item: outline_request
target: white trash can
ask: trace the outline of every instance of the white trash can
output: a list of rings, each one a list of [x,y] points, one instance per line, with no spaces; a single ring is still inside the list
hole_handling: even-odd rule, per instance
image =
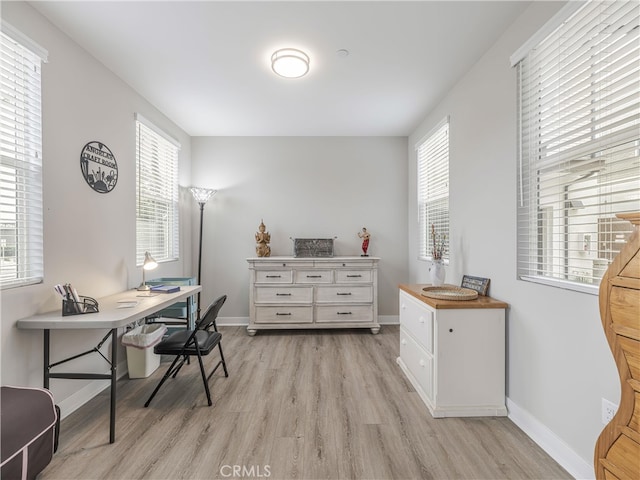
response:
[[[127,361],[129,378],[145,378],[152,374],[160,365],[160,355],[156,355],[153,351],[153,346],[160,342],[167,328],[164,324],[147,324],[139,326],[124,334],[122,338],[122,344],[126,346],[127,354]]]

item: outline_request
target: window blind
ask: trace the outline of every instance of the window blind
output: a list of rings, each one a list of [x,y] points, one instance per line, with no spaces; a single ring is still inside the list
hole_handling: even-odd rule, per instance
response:
[[[597,285],[631,229],[631,224],[618,220],[615,214],[640,210],[640,76],[639,8],[635,1],[591,1],[586,3],[536,46],[517,64],[518,73],[520,134],[518,229],[518,274],[520,278],[595,293],[597,289],[587,287]]]
[[[0,276],[2,289],[42,282],[44,273],[43,250],[42,158],[41,73],[41,60],[46,60],[46,51],[40,48],[35,52],[25,46],[21,40],[27,38],[3,22],[0,37],[0,74],[1,80],[0,131]]]
[[[439,241],[444,242],[444,251],[442,257],[446,262],[449,258],[449,120],[446,118],[416,145],[417,157],[418,204],[419,224],[419,259],[429,260],[433,259],[433,243],[431,233],[433,225]]]
[[[179,225],[178,204],[179,200],[178,179],[178,160],[179,144],[168,139],[166,135],[158,133],[157,128],[153,126],[141,116],[137,116],[136,124],[137,132],[137,179],[136,186],[137,202],[136,219],[136,237],[137,241],[136,256],[136,265],[142,265],[147,250],[158,262],[174,260],[179,257]]]

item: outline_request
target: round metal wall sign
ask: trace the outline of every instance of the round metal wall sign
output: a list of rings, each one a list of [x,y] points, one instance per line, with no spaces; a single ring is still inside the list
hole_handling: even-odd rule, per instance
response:
[[[116,160],[113,154],[107,146],[102,143],[95,141],[91,141],[84,146],[81,153],[80,161],[81,169],[84,179],[91,188],[97,192],[102,193],[108,193],[115,187],[118,177],[118,169]]]

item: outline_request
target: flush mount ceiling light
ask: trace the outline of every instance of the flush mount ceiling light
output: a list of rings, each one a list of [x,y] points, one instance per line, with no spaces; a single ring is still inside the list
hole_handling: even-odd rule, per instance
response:
[[[300,50],[292,48],[283,48],[285,49],[280,49],[273,53],[271,60],[272,70],[280,76],[287,78],[298,78],[303,76],[308,73],[310,60],[307,54]]]

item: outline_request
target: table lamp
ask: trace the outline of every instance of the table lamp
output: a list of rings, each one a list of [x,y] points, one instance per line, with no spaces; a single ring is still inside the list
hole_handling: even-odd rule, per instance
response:
[[[145,255],[144,261],[142,267],[142,281],[141,285],[136,289],[139,291],[149,291],[150,287],[146,283],[145,275],[145,271],[150,270],[157,268],[158,264],[148,251],[144,253]]]

